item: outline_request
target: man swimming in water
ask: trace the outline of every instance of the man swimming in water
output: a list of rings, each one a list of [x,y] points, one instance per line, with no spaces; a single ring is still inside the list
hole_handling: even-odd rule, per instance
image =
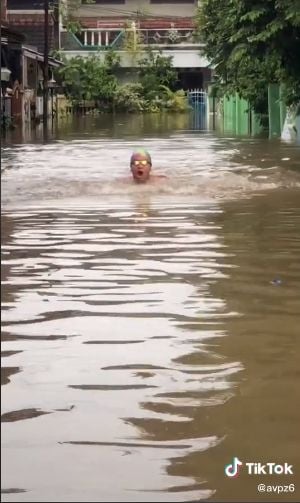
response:
[[[131,156],[130,163],[130,167],[134,181],[137,183],[145,183],[148,181],[155,181],[159,179],[166,178],[166,176],[162,175],[151,175],[152,162],[150,154],[144,149],[139,149],[134,152]]]

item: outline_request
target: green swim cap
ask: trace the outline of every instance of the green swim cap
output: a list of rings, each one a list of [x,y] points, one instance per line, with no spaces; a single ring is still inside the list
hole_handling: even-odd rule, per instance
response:
[[[131,165],[133,161],[136,160],[136,157],[140,157],[140,156],[144,157],[148,161],[151,166],[152,164],[152,162],[151,157],[148,151],[142,148],[141,148],[134,151],[131,156],[130,163]]]

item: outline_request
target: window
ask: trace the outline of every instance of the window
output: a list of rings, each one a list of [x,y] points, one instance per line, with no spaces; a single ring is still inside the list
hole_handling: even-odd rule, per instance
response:
[[[7,0],[7,9],[10,10],[39,10],[44,9],[44,2],[41,0]]]

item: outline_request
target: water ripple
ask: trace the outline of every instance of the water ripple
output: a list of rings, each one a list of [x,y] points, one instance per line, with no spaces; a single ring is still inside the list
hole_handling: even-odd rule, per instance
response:
[[[241,452],[257,462],[268,451],[272,459],[278,459],[278,444],[291,464],[297,429],[287,396],[296,396],[295,383],[298,365],[294,362],[298,338],[300,225],[296,150],[251,140],[223,139],[211,135],[175,134],[157,139],[147,135],[144,142],[153,155],[155,169],[170,176],[167,185],[138,187],[118,179],[128,176],[127,159],[136,139],[106,138],[104,132],[97,138],[74,138],[45,145],[19,145],[4,151],[3,191],[5,208],[2,217],[2,279],[3,283],[2,316],[2,376],[5,479],[3,494],[18,493],[18,501],[39,501],[43,498],[65,501],[205,501],[217,494],[225,501],[230,499],[223,473],[224,465]],[[290,168],[273,168],[274,155]],[[247,483],[241,494],[258,497]]]

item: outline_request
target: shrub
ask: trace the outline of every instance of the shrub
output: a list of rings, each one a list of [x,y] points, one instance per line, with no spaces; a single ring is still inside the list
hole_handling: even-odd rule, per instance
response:
[[[139,112],[143,111],[145,109],[146,105],[145,101],[143,97],[143,86],[139,83],[127,83],[117,87],[114,94],[114,108],[116,111]]]

